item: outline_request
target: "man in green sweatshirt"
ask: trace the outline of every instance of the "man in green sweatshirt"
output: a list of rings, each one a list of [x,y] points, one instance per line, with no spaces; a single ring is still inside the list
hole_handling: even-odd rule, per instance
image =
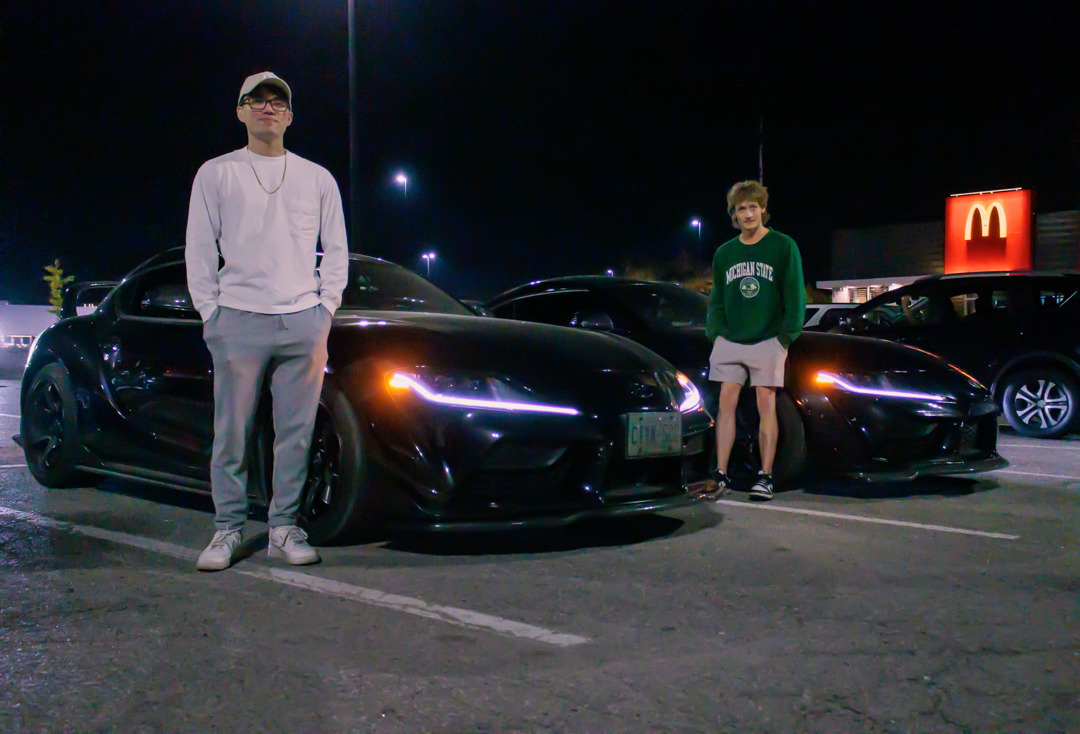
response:
[[[751,499],[768,500],[773,496],[772,470],[779,434],[776,406],[776,389],[784,385],[784,369],[788,348],[801,332],[805,308],[805,294],[801,259],[797,244],[789,237],[765,226],[769,218],[767,188],[753,180],[736,183],[727,194],[728,213],[740,235],[718,247],[713,259],[713,283],[707,315],[707,335],[714,344],[710,359],[710,380],[721,383],[716,429],[717,467],[711,478],[718,498],[731,489],[727,471],[736,431],[736,410],[740,392],[748,377],[755,389],[759,414],[759,442],[762,466],[750,491]]]

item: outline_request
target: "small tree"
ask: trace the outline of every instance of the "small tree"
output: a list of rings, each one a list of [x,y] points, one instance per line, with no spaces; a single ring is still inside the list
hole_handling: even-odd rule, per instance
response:
[[[47,275],[42,278],[49,284],[50,290],[50,301],[51,307],[49,311],[57,316],[58,319],[61,318],[63,302],[63,296],[64,286],[68,283],[74,280],[74,276],[64,276],[59,259],[55,259],[53,264],[45,266]]]

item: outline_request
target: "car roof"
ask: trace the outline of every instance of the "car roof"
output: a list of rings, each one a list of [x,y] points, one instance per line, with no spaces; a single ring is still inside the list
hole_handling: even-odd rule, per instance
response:
[[[949,281],[967,279],[1000,278],[1023,278],[1046,277],[1075,277],[1080,276],[1080,270],[1064,269],[1054,270],[1008,271],[988,271],[934,275],[916,282],[920,283],[933,280]]]
[[[686,288],[678,284],[665,281],[659,281],[598,275],[573,275],[537,280],[509,289],[491,299],[487,304],[493,304],[518,297],[560,290],[584,290],[596,288],[605,289],[615,286],[654,286],[659,285]]]
[[[137,266],[128,273],[128,277],[141,273],[148,269],[166,264],[175,264],[184,261],[186,248],[182,246],[167,249],[154,255]],[[349,261],[381,262],[394,263],[377,257],[353,253],[349,253]]]
[[[1080,280],[1080,270],[1058,270],[1018,271],[990,271],[966,273],[940,274],[929,276],[879,295],[859,305],[861,309],[866,310],[868,306],[900,293],[902,294],[914,290],[920,290],[929,283],[939,282],[944,283],[962,283],[967,280],[980,281],[997,279],[1020,280],[1032,279],[1061,278],[1068,280]]]

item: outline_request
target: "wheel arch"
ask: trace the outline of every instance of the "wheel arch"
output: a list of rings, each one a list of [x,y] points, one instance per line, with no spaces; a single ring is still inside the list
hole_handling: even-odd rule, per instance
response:
[[[1010,377],[1017,372],[1034,367],[1045,366],[1064,370],[1076,380],[1080,382],[1080,364],[1063,354],[1047,351],[1039,351],[1026,353],[1013,358],[1000,368],[995,376],[990,389],[995,401],[1000,405],[1004,396],[1005,387]]]

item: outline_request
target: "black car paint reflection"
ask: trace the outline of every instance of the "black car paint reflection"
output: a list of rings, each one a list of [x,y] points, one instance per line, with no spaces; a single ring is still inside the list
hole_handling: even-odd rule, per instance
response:
[[[790,348],[784,389],[777,400],[781,431],[774,473],[779,482],[790,483],[809,466],[843,476],[876,480],[905,480],[924,474],[968,473],[1003,468],[1008,463],[996,453],[998,411],[988,391],[966,375],[926,352],[880,340],[805,331]],[[711,344],[704,333],[708,297],[675,284],[596,276],[577,276],[533,282],[507,291],[485,304],[496,316],[615,333],[638,342],[664,357],[696,382],[709,410],[716,410],[718,385],[709,381],[707,371]],[[739,469],[750,472],[757,468],[756,412],[752,407],[752,391],[744,389],[739,410],[739,434],[732,463]],[[838,378],[828,385],[818,381],[821,372]]]
[[[484,318],[410,271],[376,258],[352,256],[348,286],[330,332],[327,374],[316,425],[308,483],[303,495],[300,522],[320,544],[344,539],[382,519],[397,525],[438,530],[493,529],[564,524],[588,516],[646,512],[685,505],[702,499],[695,483],[703,475],[712,420],[669,363],[638,344],[613,335]],[[212,441],[212,364],[202,339],[202,325],[187,296],[182,250],[173,250],[149,260],[126,277],[91,315],[64,319],[40,335],[23,376],[21,440],[33,475],[45,486],[66,486],[94,476],[116,476],[207,492]],[[642,414],[677,415],[682,431],[665,453],[627,459],[627,416]],[[268,503],[273,428],[266,399],[258,412],[250,466],[250,495],[259,503]]]

